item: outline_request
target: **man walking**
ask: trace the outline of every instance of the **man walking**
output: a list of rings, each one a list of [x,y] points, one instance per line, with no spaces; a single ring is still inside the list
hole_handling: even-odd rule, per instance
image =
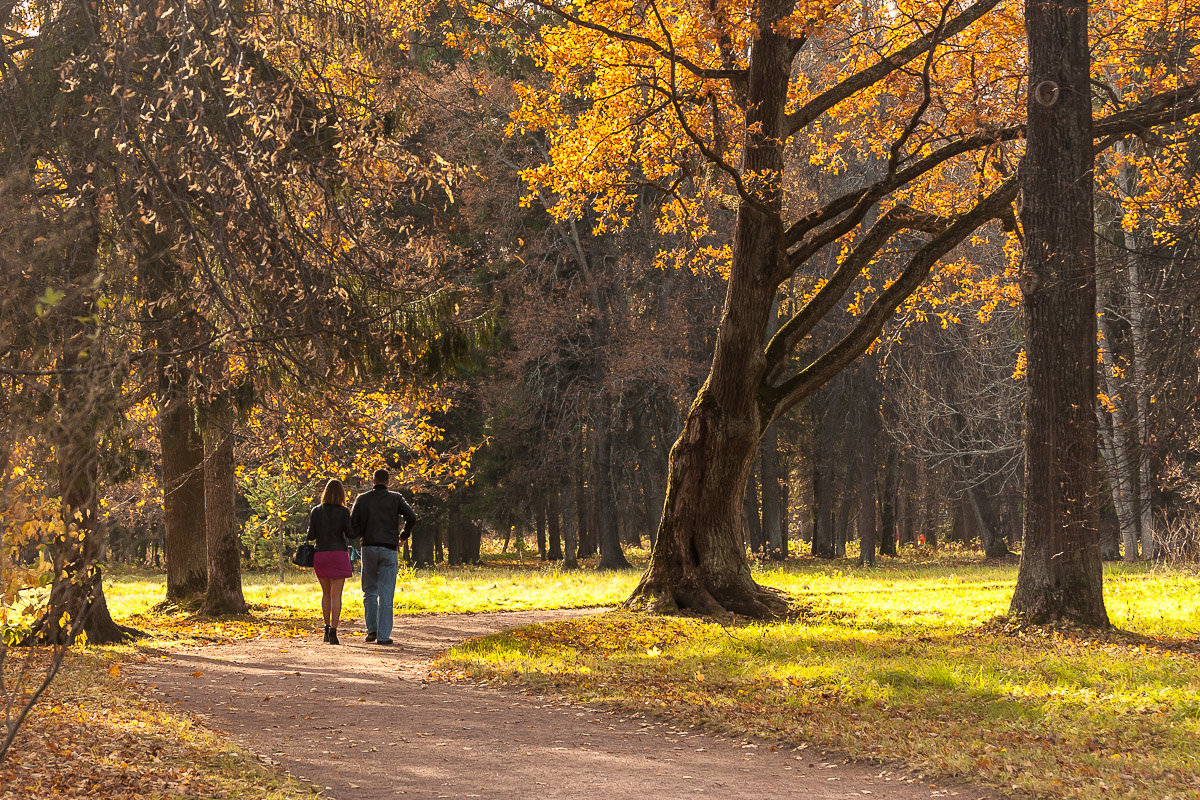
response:
[[[356,498],[351,514],[351,525],[355,537],[362,540],[361,556],[362,564],[361,576],[365,622],[367,631],[366,642],[377,642],[381,645],[392,645],[393,604],[398,568],[398,556],[399,542],[407,539],[417,518],[412,508],[401,494],[388,490],[389,474],[385,468],[374,472],[374,488]],[[403,516],[404,527],[401,533],[399,522]]]

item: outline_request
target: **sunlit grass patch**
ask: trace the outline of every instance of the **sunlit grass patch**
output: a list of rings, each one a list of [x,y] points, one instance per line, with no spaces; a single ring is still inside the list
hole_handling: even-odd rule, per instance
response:
[[[629,595],[640,574],[634,571],[563,570],[552,565],[518,562],[501,565],[427,569],[400,568],[394,605],[397,613],[466,613],[597,606],[619,604]],[[199,618],[187,609],[159,607],[165,596],[165,575],[122,571],[106,576],[105,589],[108,605],[115,619],[148,632],[155,637],[175,641],[198,642],[263,636],[295,636],[320,624],[320,588],[310,570],[287,569],[281,582],[278,573],[244,573],[243,593],[251,608],[248,616],[220,619]],[[359,577],[347,579],[343,592],[343,618],[347,623],[361,619],[362,607]]]
[[[696,620],[610,614],[597,618],[537,626],[468,643],[438,662],[442,675],[517,681],[567,692],[581,700],[661,713],[728,733],[841,749],[855,756],[905,763],[927,773],[1050,797],[1159,799],[1200,797],[1200,644],[1195,639],[1200,580],[1193,575],[1120,565],[1110,569],[1106,590],[1114,623],[1137,633],[1090,636],[1068,630],[1023,629],[989,621],[1007,609],[1016,564],[890,565],[872,571],[813,562],[761,568],[759,580],[797,593],[810,611],[795,622],[729,627]]]
[[[138,656],[127,648],[87,648],[70,652],[61,673],[21,730],[0,771],[0,799],[7,800],[70,798],[126,798],[133,800],[165,800],[183,797],[253,798],[265,800],[296,800],[317,794],[308,786],[263,765],[251,754],[181,714],[144,699],[121,679],[121,659]]]

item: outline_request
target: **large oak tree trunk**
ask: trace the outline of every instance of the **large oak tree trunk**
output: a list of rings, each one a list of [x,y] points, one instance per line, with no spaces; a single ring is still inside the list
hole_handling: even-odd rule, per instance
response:
[[[739,204],[730,275],[710,373],[688,413],[681,435],[671,448],[665,504],[649,566],[628,604],[663,609],[690,609],[709,614],[737,613],[762,619],[784,613],[788,606],[778,593],[760,586],[753,580],[740,534],[745,488],[761,437],[771,420],[764,417],[756,393],[746,388],[760,386],[767,370],[762,345],[774,307],[776,285],[772,279],[786,253],[778,214],[782,206],[780,183],[783,167],[782,133],[792,52],[787,36],[775,24],[789,14],[792,4],[771,0],[760,5],[757,37],[750,60],[747,87],[747,130],[742,173],[753,177],[747,187],[758,195],[758,202]]]
[[[1093,140],[1086,0],[1026,0],[1025,8],[1029,55],[1029,85],[1027,151],[1023,165],[1023,222],[1026,248],[1022,285],[1029,340],[1027,349],[1026,508],[1023,551],[1010,613],[1037,623],[1065,619],[1091,626],[1108,626],[1103,594],[1100,548],[1095,404],[1096,392],[1096,299],[1093,227]]]
[[[233,425],[234,415],[227,399],[221,399],[210,409],[204,433],[204,479],[208,578],[205,599],[201,609],[203,614],[214,615],[243,614],[249,609],[242,592],[240,566],[239,526],[235,511],[236,494]]]

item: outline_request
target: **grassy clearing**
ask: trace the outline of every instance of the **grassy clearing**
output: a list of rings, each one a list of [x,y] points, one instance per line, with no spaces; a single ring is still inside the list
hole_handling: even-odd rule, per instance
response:
[[[512,557],[505,559],[488,557],[496,562],[485,566],[423,569],[401,568],[396,586],[395,609],[398,614],[437,613],[475,613],[489,611],[584,607],[617,604],[628,597],[639,575],[635,572],[566,571],[538,563],[535,559]],[[110,610],[117,621],[145,630],[159,639],[196,642],[267,635],[293,636],[320,624],[320,589],[310,570],[288,569],[281,584],[277,573],[244,573],[243,590],[252,612],[248,617],[219,620],[200,619],[185,610],[155,610],[165,595],[165,576],[140,572],[122,572],[106,575],[105,592]],[[343,593],[343,620],[361,620],[361,593],[357,576],[346,581]]]
[[[130,648],[89,648],[72,651],[43,703],[36,707],[0,768],[0,800],[57,800],[61,798],[120,798],[124,800],[172,800],[186,797],[241,798],[259,800],[298,800],[317,796],[311,787],[261,764],[251,753],[230,744],[227,739],[195,723],[193,719],[142,698],[121,679],[121,662],[126,659],[143,657]]]
[[[1200,797],[1200,641],[1200,576],[1118,565],[1108,568],[1106,587],[1110,615],[1117,626],[1133,633],[1092,636],[1076,631],[1008,628],[988,621],[1006,609],[1015,576],[1015,564],[989,567],[962,556],[949,563],[895,563],[871,570],[803,563],[759,570],[759,580],[799,594],[810,610],[799,622],[729,628],[696,620],[653,618],[616,613],[597,619],[543,625],[467,643],[440,660],[441,674],[517,681],[562,690],[582,700],[658,712],[729,733],[839,749],[855,757],[904,762],[928,774],[1016,790],[1043,797],[1162,799]]]

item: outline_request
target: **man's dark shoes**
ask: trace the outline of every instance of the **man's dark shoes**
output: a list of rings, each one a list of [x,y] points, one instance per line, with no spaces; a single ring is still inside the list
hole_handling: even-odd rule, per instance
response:
[[[368,632],[366,635],[365,642],[368,643],[372,643],[376,641],[377,637],[376,633],[372,632]]]
[[[382,645],[392,645],[394,640],[390,639],[381,639],[377,641],[377,644]]]
[[[340,643],[337,636],[337,632],[336,628],[330,628],[328,636],[326,640],[329,644],[335,645],[339,645]]]

